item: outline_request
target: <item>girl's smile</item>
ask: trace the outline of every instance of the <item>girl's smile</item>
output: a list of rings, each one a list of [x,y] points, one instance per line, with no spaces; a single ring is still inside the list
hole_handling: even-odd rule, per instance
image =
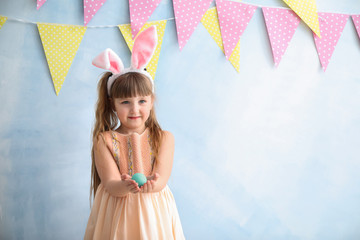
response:
[[[137,116],[139,117],[127,117],[133,120],[139,119],[141,117]]]

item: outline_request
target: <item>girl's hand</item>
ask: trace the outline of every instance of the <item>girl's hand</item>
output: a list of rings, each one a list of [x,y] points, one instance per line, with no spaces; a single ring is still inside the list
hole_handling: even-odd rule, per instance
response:
[[[140,189],[141,192],[143,193],[147,193],[152,192],[155,186],[155,184],[159,178],[161,176],[157,173],[156,173],[152,176],[147,177],[147,181]]]
[[[123,174],[122,176],[121,174],[121,179],[124,183],[128,191],[132,193],[136,193],[140,192],[140,189],[137,183],[135,182],[137,181],[132,180],[130,176],[127,174]]]

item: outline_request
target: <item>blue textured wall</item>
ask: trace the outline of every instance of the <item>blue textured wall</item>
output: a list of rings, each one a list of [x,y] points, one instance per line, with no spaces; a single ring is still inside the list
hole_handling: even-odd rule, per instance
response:
[[[349,19],[325,74],[321,69],[311,31],[301,22],[278,68],[274,68],[270,46],[261,10],[257,9],[242,38],[240,74],[236,72],[201,23],[181,53],[178,49],[174,20],[168,21],[155,80],[158,98],[157,113],[163,128],[173,132],[176,138],[176,152],[173,172],[169,184],[175,196],[185,234],[190,239],[360,239],[360,233],[360,139],[360,43],[353,24]],[[101,71],[91,65],[91,59],[106,47],[110,47],[124,59],[125,65],[129,65],[129,51],[118,28],[87,29],[59,96],[55,95],[48,67],[36,25],[8,20],[0,31],[0,239],[82,239],[89,213],[90,155],[90,139],[96,93],[97,79]],[[83,21],[82,1],[64,0],[48,0],[37,12],[35,0],[0,1],[0,15],[42,22],[82,25]],[[128,1],[107,0],[88,26],[129,23]],[[322,11],[360,14],[360,5],[351,0],[317,0],[318,11]],[[163,0],[150,19],[157,20],[173,17],[172,1]],[[281,0],[254,0],[249,2],[262,5],[286,7]]]

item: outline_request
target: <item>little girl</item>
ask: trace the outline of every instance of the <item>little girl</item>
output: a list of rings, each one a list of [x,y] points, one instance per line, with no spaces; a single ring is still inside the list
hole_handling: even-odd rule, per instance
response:
[[[112,50],[107,49],[92,61],[95,66],[108,70],[102,77],[98,85],[99,98],[97,102],[95,126],[93,132],[91,196],[94,192],[94,201],[85,233],[84,240],[95,239],[101,240],[116,239],[132,240],[143,239],[155,240],[185,239],[174,198],[167,184],[171,173],[174,151],[174,137],[170,132],[162,131],[156,119],[154,111],[154,84],[152,78],[144,69],[154,52],[157,42],[156,27],[150,27],[139,34],[134,43],[130,68],[125,69],[119,57]],[[141,187],[131,178],[134,173],[144,173],[148,181]]]

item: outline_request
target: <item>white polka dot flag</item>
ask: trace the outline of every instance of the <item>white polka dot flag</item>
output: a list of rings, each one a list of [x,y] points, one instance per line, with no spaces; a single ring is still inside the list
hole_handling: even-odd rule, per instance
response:
[[[157,46],[155,50],[155,52],[152,58],[146,67],[147,70],[155,81],[155,76],[158,62],[161,49],[161,47],[166,26],[167,20],[162,20],[160,21],[148,22],[143,26],[139,32],[141,32],[151,26],[154,25],[156,26],[158,37],[158,41]],[[130,24],[123,24],[118,26],[131,52],[133,47],[134,41],[132,38],[131,28]]]
[[[216,8],[214,7],[215,8],[210,8],[204,15],[201,21],[204,26],[210,34],[222,51],[224,52],[225,54],[222,40],[220,27]],[[240,40],[239,40],[236,46],[229,59],[229,60],[236,70],[239,72],[240,64]]]
[[[53,24],[39,23],[37,24],[40,35],[50,71],[55,89],[56,95],[58,95],[60,91],[69,69],[75,56],[86,30],[86,27],[69,25]]]
[[[360,15],[352,15],[353,22],[357,31],[359,37],[360,39]]]
[[[216,0],[216,3],[221,32],[223,42],[225,51],[225,55],[228,60],[236,46],[239,41],[241,36],[246,28],[252,17],[257,7],[257,6],[237,2],[221,0]]]
[[[318,13],[319,17],[320,30],[322,38],[319,38],[314,32],[313,34],[315,41],[315,43],[320,61],[323,69],[325,72],[331,57],[335,49],[337,43],[340,37],[348,19],[349,15],[345,14],[329,13],[322,13]]]
[[[94,16],[101,7],[106,1],[107,0],[85,0],[83,1],[84,9],[84,25],[86,26],[89,22]]]
[[[37,0],[37,10],[47,1],[45,0]]]
[[[147,21],[157,7],[161,1],[162,0],[129,0],[130,19],[131,25],[132,37],[134,40],[136,36],[140,30]]]
[[[304,22],[308,25],[317,36],[321,37],[320,34],[318,16],[316,4],[316,0],[283,0]]]
[[[7,21],[7,17],[3,16],[0,16],[0,30],[1,28],[5,23]]]
[[[209,7],[213,0],[194,0],[190,1],[186,0],[173,0],[174,12],[176,24],[179,45],[180,51],[184,47],[192,34],[198,25],[202,17]]]
[[[287,9],[277,8],[263,7],[262,9],[271,45],[275,66],[277,67],[288,46],[288,45],[292,38],[301,20],[292,10]]]

